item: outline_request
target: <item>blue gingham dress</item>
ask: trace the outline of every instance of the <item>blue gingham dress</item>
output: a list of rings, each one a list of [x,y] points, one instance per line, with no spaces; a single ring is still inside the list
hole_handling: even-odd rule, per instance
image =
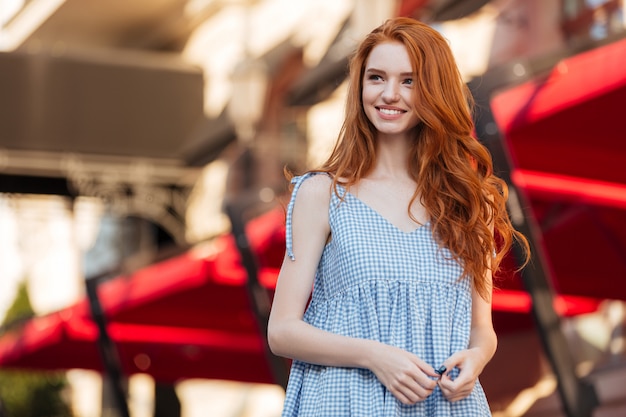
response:
[[[338,185],[339,194],[344,196],[343,202],[333,191],[329,211],[329,220],[332,238],[323,251],[316,274],[311,300],[303,319],[314,326],[338,334],[359,338],[372,339],[413,352],[436,369],[454,352],[468,347],[471,321],[471,288],[469,279],[458,280],[462,269],[447,250],[438,247],[428,223],[410,232],[402,231],[356,197]],[[293,360],[282,416],[339,417],[344,416],[369,417],[414,416],[443,417],[482,417],[491,415],[482,387],[477,383],[470,397],[454,403],[447,401],[437,387],[427,399],[414,405],[404,405],[393,396],[368,369],[321,366]],[[287,210],[286,233],[288,255],[293,259],[291,220],[296,195],[301,184],[314,173],[292,178],[294,186]]]

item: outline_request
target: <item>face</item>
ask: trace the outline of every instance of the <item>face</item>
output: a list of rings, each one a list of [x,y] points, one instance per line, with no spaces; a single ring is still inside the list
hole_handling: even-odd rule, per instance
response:
[[[362,98],[365,113],[378,132],[378,137],[407,137],[407,133],[418,124],[419,118],[412,110],[412,104],[414,100],[414,76],[410,59],[405,47],[401,42],[386,42],[378,45],[373,48],[366,62],[363,81]]]

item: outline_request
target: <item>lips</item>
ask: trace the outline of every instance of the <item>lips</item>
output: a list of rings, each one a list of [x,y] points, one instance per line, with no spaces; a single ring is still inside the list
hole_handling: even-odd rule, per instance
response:
[[[381,116],[385,117],[391,117],[391,118],[399,116],[407,112],[406,111],[406,110],[396,108],[382,107],[376,107],[377,110]]]
[[[401,114],[404,112],[400,110],[391,109],[379,108],[378,110],[384,114],[390,115]]]

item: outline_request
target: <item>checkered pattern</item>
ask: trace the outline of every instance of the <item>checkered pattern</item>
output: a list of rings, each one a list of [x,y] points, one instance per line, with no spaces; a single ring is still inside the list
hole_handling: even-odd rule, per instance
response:
[[[439,248],[433,237],[429,223],[410,232],[403,232],[357,198],[340,187],[338,192],[345,197],[343,201],[333,192],[328,217],[333,238],[324,250],[317,270],[311,302],[305,314],[305,320],[316,327],[347,336],[377,340],[412,352],[437,369],[453,352],[467,348],[471,321],[471,293],[469,279],[458,280],[462,269],[452,258],[449,251]],[[453,403],[445,400],[438,387],[426,401],[410,406],[403,405],[380,383],[371,371],[365,369],[328,367],[293,361],[282,417],[300,416],[359,417],[421,416],[438,417],[482,417],[491,415],[482,387],[478,383],[471,396],[461,401]],[[287,211],[286,228],[287,252],[294,259],[292,244],[292,211],[299,187],[313,172],[292,179],[294,187]]]

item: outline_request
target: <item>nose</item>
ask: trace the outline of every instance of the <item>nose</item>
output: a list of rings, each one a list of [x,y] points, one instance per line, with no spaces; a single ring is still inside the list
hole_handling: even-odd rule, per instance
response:
[[[399,100],[399,87],[398,83],[392,80],[388,80],[385,84],[382,94],[382,99],[386,102],[391,103],[389,102],[394,102]]]

